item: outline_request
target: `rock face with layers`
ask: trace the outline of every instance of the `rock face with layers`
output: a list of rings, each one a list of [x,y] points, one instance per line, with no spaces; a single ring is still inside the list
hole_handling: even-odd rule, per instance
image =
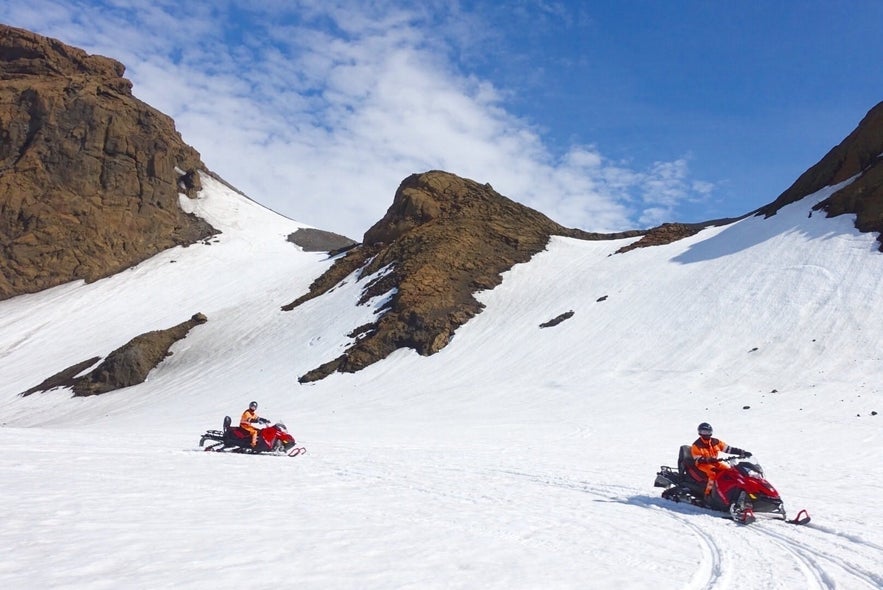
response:
[[[856,214],[855,226],[861,232],[878,232],[879,249],[883,253],[883,101],[871,109],[853,132],[801,176],[772,203],[758,210],[758,214],[773,215],[782,207],[828,186],[834,185],[857,176],[853,182],[814,206],[813,210],[824,211],[831,217],[844,214]]]
[[[353,272],[364,278],[388,267],[387,272],[365,287],[361,303],[381,295],[392,294],[376,322],[354,328],[350,335],[356,341],[345,353],[302,376],[300,382],[316,381],[336,371],[355,372],[387,356],[396,349],[408,347],[423,355],[434,354],[448,344],[455,330],[479,312],[483,306],[474,298],[474,292],[493,288],[502,282],[501,274],[544,249],[553,234],[584,239],[610,239],[642,235],[639,231],[616,234],[597,234],[563,227],[536,211],[502,196],[490,187],[440,170],[410,176],[402,182],[386,215],[366,232],[362,245],[352,249],[311,285],[309,293],[283,308],[288,310],[329,290]]]
[[[37,291],[77,279],[92,281],[126,269],[165,249],[195,242],[216,233],[206,222],[184,212],[179,205],[179,192],[193,197],[200,186],[197,171],[206,169],[196,151],[184,143],[170,118],[131,96],[131,82],[123,77],[123,64],[20,29],[0,25],[0,299]]]

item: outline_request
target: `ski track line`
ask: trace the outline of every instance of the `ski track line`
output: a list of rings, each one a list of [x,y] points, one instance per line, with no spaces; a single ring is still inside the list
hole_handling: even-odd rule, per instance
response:
[[[468,474],[495,472],[495,470],[474,470],[452,467],[440,468],[434,467],[403,474],[401,470],[393,468],[394,463],[375,460],[370,460],[360,468],[348,467],[344,469],[337,467],[332,468],[338,476],[360,480],[373,481],[383,485],[406,489],[440,499],[454,500],[475,506],[479,506],[485,503],[512,506],[513,502],[511,497],[499,490],[511,490],[503,481],[497,482],[492,491],[484,490],[480,495],[451,491],[450,486],[451,478],[446,475],[453,473]],[[471,534],[477,537],[489,536],[509,542],[557,553],[571,546],[570,542],[541,540],[533,538],[525,538],[523,534],[498,527],[489,527],[485,524],[475,524],[454,518],[441,519],[437,514],[430,519],[419,514],[410,514],[409,517],[415,522],[425,522],[437,527],[441,522],[448,530]]]
[[[691,532],[699,541],[702,556],[700,562],[685,590],[710,590],[724,586],[727,582],[727,577],[723,567],[723,554],[720,547],[712,535],[707,532],[700,526],[681,516],[663,510],[656,506],[659,515],[672,519]],[[584,481],[575,481],[560,477],[544,476],[522,472],[498,469],[494,471],[517,477],[529,479],[535,483],[585,493],[600,498],[613,501],[622,501],[622,497],[611,494],[611,490],[615,488],[630,492],[635,491],[622,486],[599,486],[590,484]]]
[[[872,542],[866,540],[860,536],[855,534],[841,532],[825,526],[814,523],[808,523],[806,528],[835,537],[841,541],[846,541],[852,544],[856,544],[870,548],[882,555],[883,555],[883,547]]]
[[[34,335],[39,334],[44,327],[51,322],[46,321],[26,331],[16,340],[11,342],[0,351],[0,359],[2,359],[17,351],[17,349],[29,341]]]
[[[707,554],[711,553],[712,570],[700,576],[698,571],[693,580],[686,588],[690,590],[711,590],[717,588],[726,588],[732,586],[729,576],[730,571],[724,569],[722,556],[730,554],[734,547],[719,543],[708,530],[724,530],[730,539],[734,534],[744,538],[758,525],[739,525],[723,515],[710,514],[704,509],[699,509],[694,513],[672,511],[664,506],[652,503],[644,503],[632,501],[633,505],[654,510],[666,517],[672,519],[692,532],[703,543],[703,552]],[[796,570],[802,574],[806,582],[801,588],[807,590],[829,590],[834,587],[823,569],[811,559],[796,553],[792,547],[781,545],[770,540],[782,551],[796,562]],[[698,524],[693,519],[704,515],[727,527],[710,529],[708,521]],[[761,582],[772,588],[777,575],[770,570]],[[737,562],[740,558],[738,554],[732,559]],[[740,541],[735,546],[745,545]]]
[[[768,525],[775,525],[773,520],[760,526],[745,527],[746,532],[753,531],[767,537],[769,542],[791,557],[806,580],[806,589],[830,590],[838,587],[837,581],[819,560],[831,562],[870,588],[883,588],[883,575],[879,575],[825,552],[808,547],[783,534],[767,530]],[[650,504],[660,515],[672,519],[698,539],[702,558],[686,590],[709,590],[726,587],[728,583],[728,572],[724,570],[723,560],[724,551],[713,535],[687,517],[665,510],[661,507]],[[381,482],[407,488],[434,496],[451,498],[472,503],[479,502],[478,498],[426,485],[429,478],[443,483],[447,478],[438,479],[437,468],[426,472],[422,478],[418,471],[406,477],[388,462],[372,460],[369,468],[356,468],[336,469],[339,475]],[[537,485],[557,488],[586,494],[609,501],[624,501],[622,495],[616,494],[615,489],[630,493],[635,490],[621,486],[601,486],[561,476],[541,474],[502,468],[488,468],[475,471],[521,479]],[[506,498],[485,494],[480,500],[502,501],[507,502]],[[466,473],[472,470],[445,467],[444,472]],[[833,533],[852,544],[857,542],[848,536]],[[816,528],[827,535],[832,532]]]
[[[676,513],[672,513],[660,506],[651,505],[649,506],[669,518],[673,519],[692,532],[702,542],[704,555],[711,561],[711,572],[704,572],[701,568],[694,576],[694,580],[686,588],[692,590],[709,590],[727,587],[729,583],[722,564],[722,556],[726,548],[718,544],[713,536],[702,526],[693,522],[691,516],[681,516]],[[836,584],[830,579],[825,570],[810,558],[801,554],[789,545],[771,541],[797,562],[797,568],[803,575],[806,581],[806,585],[801,587],[805,590],[829,590],[836,588]],[[736,525],[747,533],[753,526]],[[737,524],[723,518],[727,524]]]
[[[486,493],[479,496],[442,489],[447,479],[438,477],[438,469],[427,470],[423,473],[414,472],[410,475],[406,475],[400,470],[396,470],[390,463],[374,460],[361,462],[361,467],[341,467],[332,463],[326,464],[339,476],[351,479],[371,481],[404,489],[408,489],[434,497],[453,499],[471,504],[477,504],[483,501],[489,501],[509,503],[509,500],[503,497],[496,497]],[[469,471],[464,469],[446,469],[445,472],[465,473]],[[441,485],[433,486],[427,484],[432,481],[437,481]]]
[[[447,473],[459,473],[514,476],[545,487],[553,487],[587,494],[610,501],[622,501],[621,497],[611,493],[611,486],[594,486],[586,482],[570,480],[562,477],[548,476],[495,468],[475,469],[475,470],[451,467],[424,469],[423,472],[415,471],[410,475],[405,475],[388,462],[370,460],[362,463],[360,468],[347,467],[335,469],[338,474],[343,476],[364,478],[413,490],[433,496],[451,498],[475,504],[485,500],[509,505],[512,501],[509,496],[493,494],[487,491],[479,496],[454,492],[442,489],[449,483],[450,478],[438,476],[440,471]],[[435,481],[440,485],[432,486],[427,484],[431,481]],[[627,488],[620,488],[629,492],[635,491]]]
[[[842,558],[810,546],[804,540],[798,541],[780,532],[770,530],[766,528],[757,528],[759,533],[772,539],[780,546],[800,557],[806,562],[810,563],[820,571],[823,576],[822,580],[827,584],[824,588],[836,588],[837,584],[830,577],[826,570],[818,566],[818,560],[823,560],[831,563],[838,567],[864,584],[875,589],[883,588],[883,574],[873,572]]]
[[[618,489],[627,492],[635,492],[632,489],[621,486],[604,486],[594,485],[584,481],[574,480],[559,476],[541,475],[507,469],[488,469],[487,473],[499,473],[515,477],[529,480],[533,483],[539,484],[545,486],[585,493],[591,495],[613,501],[622,501],[621,497],[611,493],[611,490]]]
[[[791,555],[798,564],[800,570],[806,578],[808,584],[806,588],[814,587],[826,590],[832,590],[838,587],[836,582],[831,578],[823,567],[815,560],[808,556],[793,543],[786,543],[772,539],[771,542],[788,554]],[[814,582],[814,585],[810,586],[809,582]]]
[[[722,553],[719,546],[713,537],[701,527],[684,517],[665,511],[661,508],[655,507],[660,515],[675,521],[688,530],[700,541],[702,559],[690,582],[684,590],[711,590],[726,582],[724,575]]]

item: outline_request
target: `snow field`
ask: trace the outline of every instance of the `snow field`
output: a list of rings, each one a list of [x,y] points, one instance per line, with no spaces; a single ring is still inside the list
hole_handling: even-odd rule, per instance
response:
[[[457,332],[449,347],[429,358],[403,350],[355,375],[334,375],[315,384],[299,385],[296,377],[343,351],[349,330],[370,320],[380,302],[357,307],[361,286],[354,280],[288,313],[279,309],[302,294],[331,261],[284,241],[300,224],[279,217],[211,179],[196,203],[184,202],[223,231],[208,243],[173,249],[117,276],[88,285],[76,283],[0,303],[0,497],[7,509],[0,519],[0,588],[236,588],[257,583],[322,588],[880,588],[883,584],[883,520],[879,506],[883,442],[880,425],[883,335],[871,322],[883,312],[883,261],[872,236],[856,233],[849,218],[826,219],[806,212],[824,193],[795,204],[769,219],[751,218],[670,245],[611,256],[625,241],[589,242],[554,237],[547,250],[507,273],[500,287],[478,295],[487,308]],[[665,502],[651,483],[660,464],[673,465],[679,445],[693,441],[697,423],[709,420],[722,440],[755,452],[792,515],[806,507],[814,518],[807,528],[766,521],[745,528],[698,508]],[[180,323],[199,311],[208,316],[141,385],[93,398],[74,399],[64,390],[20,398],[17,394],[71,364],[111,351],[139,333]],[[199,434],[240,413],[251,399],[259,400],[261,414],[285,422],[309,454],[296,458],[232,456],[200,452]],[[554,328],[538,325],[570,309],[575,315]]]

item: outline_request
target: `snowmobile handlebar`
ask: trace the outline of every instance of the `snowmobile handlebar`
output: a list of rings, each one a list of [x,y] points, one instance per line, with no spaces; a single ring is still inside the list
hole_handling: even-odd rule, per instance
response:
[[[740,455],[732,455],[732,456],[720,458],[712,458],[702,457],[695,459],[695,463],[706,463],[708,464],[720,462],[725,462],[730,463],[747,457]]]

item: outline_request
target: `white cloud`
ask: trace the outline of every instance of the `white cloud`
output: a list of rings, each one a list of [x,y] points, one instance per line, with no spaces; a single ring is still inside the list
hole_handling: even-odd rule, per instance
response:
[[[2,20],[123,61],[138,97],[174,118],[185,140],[199,150],[206,165],[258,201],[296,220],[357,238],[385,212],[400,181],[411,173],[440,168],[490,184],[503,194],[539,210],[565,225],[595,231],[618,230],[666,221],[680,201],[707,196],[712,185],[691,181],[686,159],[656,163],[648,170],[633,170],[625,163],[608,161],[595,146],[576,146],[556,158],[532,123],[507,112],[504,99],[508,90],[496,88],[489,80],[457,70],[448,56],[467,30],[476,28],[458,7],[430,6],[419,11],[406,10],[394,3],[375,4],[302,2],[287,10],[222,2],[114,2],[111,8],[90,2],[37,1],[26,8],[0,8]],[[454,14],[458,22],[445,21]]]

